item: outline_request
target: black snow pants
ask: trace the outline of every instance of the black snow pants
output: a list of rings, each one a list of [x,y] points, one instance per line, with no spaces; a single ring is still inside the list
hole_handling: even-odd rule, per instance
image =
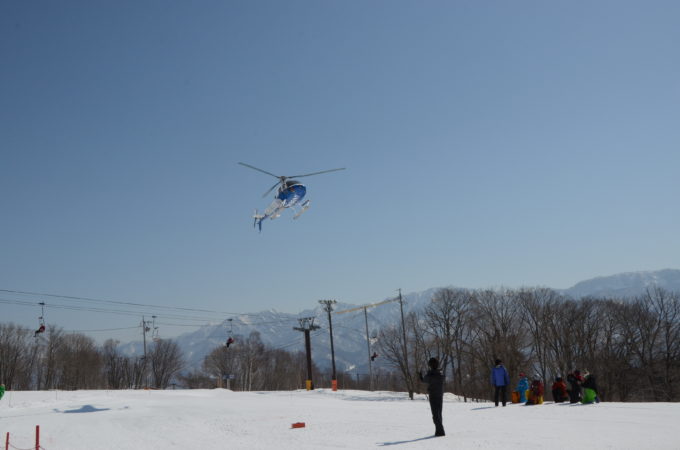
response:
[[[499,402],[499,393],[500,395],[503,406],[506,406],[507,398],[507,390],[505,385],[501,386],[495,386],[494,398],[495,406],[498,406]]]
[[[432,414],[433,421],[435,425],[435,436],[444,436],[445,434],[442,421],[443,396],[439,395],[429,395],[429,401]]]
[[[581,387],[579,384],[575,383],[570,383],[569,397],[570,403],[578,403],[581,399]]]

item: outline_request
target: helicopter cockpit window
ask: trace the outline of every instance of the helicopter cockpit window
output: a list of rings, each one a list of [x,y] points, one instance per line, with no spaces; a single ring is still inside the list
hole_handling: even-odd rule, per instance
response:
[[[286,187],[290,187],[299,184],[299,181],[295,180],[287,180],[286,183]]]

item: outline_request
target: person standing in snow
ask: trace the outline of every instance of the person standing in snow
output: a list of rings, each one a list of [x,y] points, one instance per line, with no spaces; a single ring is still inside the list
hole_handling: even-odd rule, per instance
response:
[[[581,384],[583,380],[580,374],[580,370],[575,370],[567,376],[567,380],[570,385],[569,393],[570,403],[578,403],[581,399]]]
[[[529,383],[528,379],[523,372],[519,372],[519,381],[516,390],[519,394],[519,403],[525,403],[527,399],[526,398],[526,392],[529,388]]]
[[[501,397],[502,404],[505,408],[507,400],[507,387],[510,383],[508,372],[503,365],[501,359],[495,359],[495,366],[491,372],[491,384],[495,387],[494,396],[495,407],[498,407],[499,403],[499,394]]]
[[[429,369],[424,377],[420,371],[419,376],[420,380],[428,385],[427,391],[434,424],[435,424],[435,436],[445,436],[442,420],[443,396],[444,384],[445,376],[439,368],[439,363],[437,358],[432,357],[428,362]]]

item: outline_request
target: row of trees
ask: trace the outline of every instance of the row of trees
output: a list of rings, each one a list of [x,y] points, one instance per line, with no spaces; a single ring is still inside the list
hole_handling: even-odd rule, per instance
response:
[[[306,355],[302,351],[291,352],[281,349],[272,348],[264,344],[261,339],[260,333],[253,332],[247,337],[236,336],[237,345],[229,347],[223,346],[217,347],[206,356],[203,362],[201,371],[194,372],[181,378],[186,386],[208,388],[217,386],[222,387],[228,387],[233,390],[291,390],[304,388],[307,377],[306,360]],[[320,370],[313,363],[312,368],[313,378],[318,379],[323,376]]]
[[[496,357],[503,360],[515,384],[519,371],[538,376],[548,384],[557,376],[565,376],[574,369],[588,370],[597,377],[601,398],[608,400],[631,401],[680,401],[680,295],[659,289],[650,290],[644,295],[628,300],[587,298],[578,300],[567,298],[550,289],[537,288],[513,290],[483,290],[475,291],[444,289],[437,292],[432,301],[423,311],[409,314],[406,321],[406,334],[409,364],[404,361],[402,329],[400,325],[380,330],[378,345],[383,354],[400,374],[403,387],[410,391],[419,389],[416,374],[407,372],[406,367],[422,367],[431,356],[439,358],[449,381],[448,390],[466,398],[486,399],[490,397],[490,370]]]
[[[136,388],[143,387],[168,388],[172,378],[182,369],[184,364],[181,352],[177,344],[171,340],[160,340],[152,345],[146,357],[123,356],[118,348],[118,341],[107,340],[102,347],[97,346],[93,339],[82,334],[75,333],[67,334],[61,328],[49,327],[44,337],[34,338],[33,330],[10,323],[0,325],[0,381],[10,389],[31,390],[64,389],[62,390],[108,388],[113,389]]]
[[[394,370],[374,370],[372,381],[365,375],[338,373],[338,384],[341,389],[365,389],[421,391],[417,373],[431,356],[439,358],[448,378],[447,390],[469,399],[488,399],[490,395],[489,375],[494,359],[503,359],[515,384],[519,371],[537,375],[547,383],[576,369],[587,370],[596,375],[602,399],[625,401],[680,401],[680,296],[656,288],[634,299],[569,299],[550,289],[536,288],[513,290],[439,290],[426,308],[407,315],[404,330],[401,323],[381,329],[378,335],[378,351]],[[265,346],[257,332],[237,338],[239,345],[230,347],[220,346],[206,356],[200,370],[180,374],[185,365],[180,349],[173,340],[161,340],[153,343],[145,358],[125,356],[118,347],[118,342],[110,340],[99,348],[91,338],[80,334],[68,334],[51,326],[45,338],[34,339],[32,330],[11,324],[0,324],[0,380],[11,389],[122,389],[146,387],[167,388],[173,380],[188,388],[228,387],[235,390],[286,390],[304,388],[307,376],[305,354]],[[313,376],[316,386],[330,386],[330,374],[313,366]]]
[[[237,337],[239,345],[229,348],[222,346],[216,348],[206,356],[201,370],[181,374],[186,364],[179,346],[172,340],[159,340],[152,343],[146,356],[126,356],[120,350],[118,341],[108,340],[100,347],[89,337],[82,334],[65,334],[62,329],[49,326],[44,336],[36,339],[30,329],[10,323],[0,325],[0,381],[12,390],[83,389],[132,389],[150,387],[161,389],[167,388],[175,381],[188,388],[200,388],[229,387],[235,390],[289,390],[303,388],[307,377],[305,353],[270,348],[263,344],[259,333],[253,332],[247,338]],[[323,373],[313,364],[314,379],[323,379]]]

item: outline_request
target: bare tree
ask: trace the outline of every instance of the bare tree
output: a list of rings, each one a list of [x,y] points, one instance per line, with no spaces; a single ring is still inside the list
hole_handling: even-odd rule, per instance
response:
[[[78,389],[93,389],[102,387],[103,384],[101,379],[102,365],[101,355],[96,346],[93,339],[81,334],[69,334],[63,336],[63,340],[56,356],[57,380],[55,380],[56,386],[61,389],[75,390]]]
[[[398,371],[406,389],[410,394],[416,390],[414,374],[409,373],[409,368],[418,366],[418,363],[424,359],[425,351],[423,341],[419,338],[417,341],[415,337],[422,333],[418,317],[415,313],[409,313],[405,319],[406,328],[405,332],[401,329],[401,325],[397,326],[390,326],[380,330],[377,345],[381,355],[383,355],[390,365]],[[407,340],[406,347],[408,351],[407,355],[404,355],[404,333]],[[405,358],[409,359],[408,363]]]
[[[469,395],[465,380],[470,378],[464,375],[466,371],[464,361],[471,356],[470,346],[471,342],[471,322],[473,315],[473,296],[470,291],[447,289],[438,290],[433,297],[432,303],[427,306],[424,311],[425,319],[429,329],[439,343],[437,347],[441,348],[442,358],[442,366],[445,371],[449,363],[452,367],[454,392],[464,397],[466,402]]]
[[[0,324],[0,380],[10,389],[22,388],[26,389],[30,388],[31,382],[30,363],[31,347],[29,339],[30,331],[26,328],[10,323],[8,324]]]
[[[149,355],[151,366],[151,370],[154,387],[161,389],[167,388],[172,378],[183,368],[184,364],[182,353],[177,344],[172,339],[161,339],[156,341]]]

